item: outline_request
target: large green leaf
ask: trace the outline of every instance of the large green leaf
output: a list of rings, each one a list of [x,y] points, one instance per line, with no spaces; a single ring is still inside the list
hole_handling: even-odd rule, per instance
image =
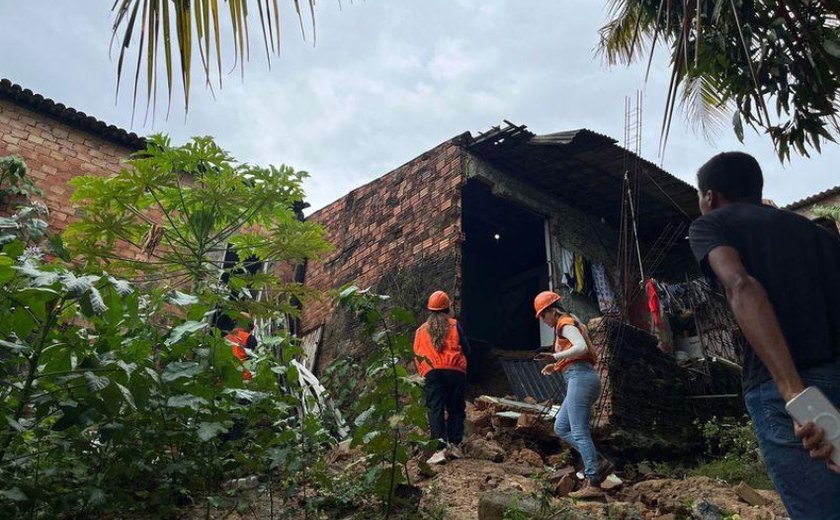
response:
[[[104,389],[109,385],[111,381],[108,377],[104,376],[99,376],[91,372],[85,372],[84,377],[86,381],[86,385],[89,392],[98,392]]]
[[[199,410],[204,406],[209,404],[207,400],[201,397],[188,394],[179,394],[168,398],[166,402],[167,406],[173,408],[189,408],[195,410]]]
[[[197,432],[199,438],[203,441],[208,441],[228,431],[228,427],[221,423],[215,422],[200,422]]]
[[[207,327],[209,323],[194,321],[187,321],[173,329],[165,343],[170,346],[181,341],[182,338]]]
[[[182,378],[192,378],[201,373],[203,369],[201,367],[197,362],[172,362],[167,365],[161,377],[164,382],[169,383]]]
[[[0,495],[11,501],[16,502],[24,502],[30,499],[23,493],[19,487],[14,487],[10,489],[4,489],[0,490]]]

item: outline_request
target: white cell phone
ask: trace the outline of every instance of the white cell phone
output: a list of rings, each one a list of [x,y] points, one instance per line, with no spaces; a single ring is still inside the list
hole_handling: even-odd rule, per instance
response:
[[[840,413],[818,388],[812,386],[799,393],[787,403],[785,407],[788,413],[801,426],[811,421],[825,432],[825,440],[832,444],[834,448],[830,458],[836,464],[840,465]]]

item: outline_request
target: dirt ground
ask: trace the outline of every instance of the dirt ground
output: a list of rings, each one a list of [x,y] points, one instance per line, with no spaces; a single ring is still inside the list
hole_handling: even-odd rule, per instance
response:
[[[608,492],[604,499],[592,502],[574,501],[563,496],[576,484],[569,454],[554,437],[532,421],[515,420],[515,426],[500,424],[492,409],[478,409],[470,404],[467,418],[468,436],[464,446],[465,458],[451,460],[443,465],[431,467],[421,463],[422,456],[415,457],[408,465],[413,500],[401,504],[395,517],[402,519],[475,520],[479,518],[479,504],[485,494],[490,498],[510,493],[547,502],[565,511],[563,518],[634,520],[673,520],[698,518],[704,520],[780,520],[787,517],[778,495],[774,491],[752,490],[751,501],[767,502],[761,505],[751,505],[735,491],[738,482],[729,483],[704,477],[677,479],[662,478],[639,465],[617,475],[624,483]],[[271,505],[267,493],[254,491],[241,492],[226,510],[212,510],[207,517],[205,508],[197,508],[183,517],[197,520],[201,518],[240,520],[271,518]],[[307,495],[298,493],[296,507],[280,506],[280,500],[275,496],[273,517],[285,520],[316,519],[316,514],[304,513],[302,505],[311,501],[313,490]],[[360,471],[358,464],[353,464],[362,455],[356,451],[346,452],[336,449],[327,456],[335,472]],[[327,509],[322,517],[342,520],[380,518],[372,504],[372,508],[336,511]],[[561,474],[566,474],[562,492],[557,485]]]
[[[691,506],[699,501],[704,501],[720,509],[721,516],[731,518],[734,513],[744,520],[760,520],[783,519],[787,516],[778,495],[771,491],[757,490],[758,494],[770,502],[765,506],[751,506],[738,497],[734,490],[734,485],[704,477],[691,477],[686,479],[655,479],[627,484],[620,489],[609,492],[604,500],[590,503],[572,501],[568,499],[556,499],[555,503],[580,513],[580,518],[605,519],[650,519],[673,520],[691,517]],[[435,476],[417,482],[423,493],[421,508],[428,517],[450,520],[477,520],[480,496],[486,492],[521,491],[526,495],[536,492],[536,479],[521,475],[529,469],[515,464],[466,459],[452,461],[437,469]]]

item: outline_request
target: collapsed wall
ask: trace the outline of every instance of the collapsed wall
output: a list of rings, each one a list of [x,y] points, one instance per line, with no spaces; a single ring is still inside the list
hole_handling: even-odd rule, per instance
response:
[[[739,396],[740,375],[724,365],[704,363],[691,367],[680,364],[672,355],[664,353],[657,347],[657,339],[645,331],[613,319],[603,318],[590,321],[590,334],[599,354],[599,370],[603,387],[602,395],[595,407],[597,427],[605,437],[623,438],[631,435],[635,448],[658,446],[680,449],[696,439],[696,423],[717,416],[738,416],[743,414],[743,406]]]
[[[352,192],[307,218],[324,226],[334,250],[306,266],[306,283],[310,288],[326,291],[351,283],[393,296],[392,303],[412,309],[418,319],[422,319],[425,299],[430,292],[438,289],[448,291],[454,300],[457,313],[460,297],[461,188],[464,182],[463,151],[451,139],[386,175]],[[323,326],[323,337],[315,365],[319,373],[342,354],[359,358],[369,346],[359,341],[357,320],[343,311],[334,309],[329,298],[310,304],[304,309],[301,328],[304,334]]]

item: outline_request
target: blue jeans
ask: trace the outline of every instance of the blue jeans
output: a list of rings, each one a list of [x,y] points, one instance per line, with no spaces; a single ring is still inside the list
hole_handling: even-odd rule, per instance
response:
[[[579,452],[583,460],[585,477],[595,482],[599,482],[598,469],[598,455],[592,439],[590,428],[591,408],[599,396],[601,387],[599,376],[592,365],[586,362],[577,362],[564,369],[562,375],[566,383],[566,396],[556,417],[554,428],[557,435],[572,447]]]
[[[752,420],[764,460],[772,481],[788,512],[793,520],[840,520],[840,476],[827,468],[825,462],[811,459],[808,452],[803,448],[801,440],[795,436],[792,420],[785,410],[784,403],[774,382],[769,381],[749,390],[745,395],[746,405]],[[835,406],[840,405],[840,362],[801,370],[800,374],[805,385],[818,387]]]

